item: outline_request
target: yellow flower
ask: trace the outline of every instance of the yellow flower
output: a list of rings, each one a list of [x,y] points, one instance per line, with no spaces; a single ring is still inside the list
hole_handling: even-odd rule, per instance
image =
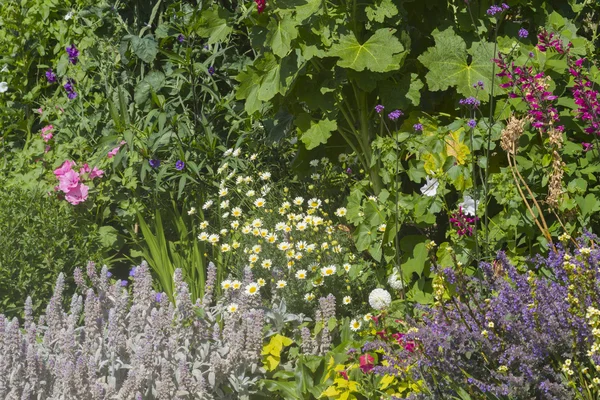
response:
[[[240,243],[236,241],[234,241],[232,245],[233,249],[238,249],[240,247]]]
[[[287,264],[289,270],[295,263],[295,261],[293,260],[289,260]]]
[[[378,231],[381,232],[385,232],[386,230],[387,225],[385,224],[381,224],[380,226],[379,224]]]

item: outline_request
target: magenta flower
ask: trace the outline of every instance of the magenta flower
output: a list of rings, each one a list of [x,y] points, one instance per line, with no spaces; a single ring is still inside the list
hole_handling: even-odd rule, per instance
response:
[[[53,138],[53,129],[54,129],[52,125],[47,125],[41,129],[41,134],[42,138],[46,143]]]
[[[360,368],[363,373],[367,373],[371,371],[374,367],[374,357],[369,354],[364,354],[359,357],[359,360]]]
[[[79,174],[75,171],[71,169],[64,174],[59,177],[59,190],[64,191],[62,192],[67,193],[73,189],[79,184],[80,178]]]
[[[459,207],[459,210],[453,214],[450,219],[450,223],[456,228],[459,236],[472,236],[474,226],[478,219],[478,217],[474,216],[470,216],[464,213],[462,207]]]
[[[266,0],[255,0],[255,2],[257,6],[257,10],[260,15],[265,9],[266,7]]]
[[[549,32],[544,30],[538,34],[538,43],[537,47],[539,51],[545,52],[551,48],[560,54],[563,54],[565,51],[563,44],[560,38],[556,37],[554,33]]]
[[[59,177],[63,175],[68,171],[72,169],[72,167],[76,164],[72,161],[68,160],[66,160],[59,168],[53,171],[54,175],[57,177]]]
[[[107,158],[113,158],[118,152],[120,148],[120,146],[118,146],[116,147],[107,153]]]
[[[582,142],[583,151],[586,152],[590,151],[593,147],[593,145],[592,143]]]
[[[92,179],[99,178],[103,177],[104,171],[99,169],[96,167],[94,167],[91,171],[89,175],[89,179]]]
[[[584,131],[589,134],[600,134],[600,103],[598,99],[598,91],[593,89],[594,85],[592,81],[588,78],[587,71],[583,66],[585,59],[579,59],[575,61],[570,57],[568,58],[569,72],[574,78],[575,83],[572,89],[574,97],[575,103],[578,107],[576,113],[576,118],[582,120],[587,125]]]
[[[53,71],[52,69],[48,69],[45,74],[48,82],[51,83],[55,83],[57,79],[56,75]]]
[[[69,61],[74,65],[76,65],[78,61],[79,52],[75,45],[71,45],[71,46],[66,47],[66,52],[68,53]]]

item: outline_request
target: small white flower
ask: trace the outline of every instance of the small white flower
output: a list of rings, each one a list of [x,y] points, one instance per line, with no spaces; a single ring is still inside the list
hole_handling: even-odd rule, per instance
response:
[[[238,305],[236,303],[232,303],[227,307],[227,311],[230,313],[235,313],[238,309]]]
[[[255,153],[250,156],[250,160],[252,161],[256,160],[257,156],[257,154]]]
[[[248,192],[247,190],[246,196],[249,197],[253,197],[255,195],[255,191],[253,190],[249,190]]]
[[[8,90],[8,86],[7,82],[0,82],[0,93],[3,93],[7,91]]]
[[[198,235],[198,239],[202,241],[207,241],[209,237],[209,234],[207,232],[203,232]]]
[[[73,11],[70,11],[65,15],[64,20],[70,20],[73,16],[74,12],[73,14]]]
[[[303,269],[296,271],[295,277],[300,280],[302,280],[306,279],[307,275],[307,271]]]
[[[224,187],[219,190],[219,196],[222,197],[226,196],[228,193],[228,188]]]
[[[271,173],[267,171],[268,172],[264,172],[259,174],[259,178],[262,180],[267,180],[271,177]]]
[[[213,201],[211,200],[209,200],[205,202],[202,208],[205,210],[209,208],[213,203]]]
[[[336,266],[334,265],[330,265],[322,268],[321,269],[321,275],[324,276],[330,276],[336,273]]]
[[[231,210],[233,217],[240,217],[242,215],[242,211],[241,208],[237,207],[236,207]]]
[[[264,206],[266,202],[264,198],[257,198],[254,202],[254,204],[255,206],[260,208]]]
[[[315,295],[312,293],[306,293],[304,297],[305,301],[308,301],[309,302],[315,299]]]
[[[208,240],[211,244],[215,244],[218,243],[219,239],[219,235],[215,234],[211,234],[208,239]]]
[[[352,300],[351,297],[352,296],[345,296],[343,299],[343,304],[345,305],[350,304]]]
[[[335,212],[335,215],[339,217],[344,217],[347,213],[347,209],[343,207],[339,207]]]
[[[229,280],[223,280],[221,284],[222,288],[226,290],[231,288],[232,282]]]
[[[228,244],[222,244],[221,247],[221,252],[228,252],[230,249],[230,245]]]
[[[386,290],[381,288],[375,288],[369,295],[369,303],[371,307],[377,310],[380,310],[387,307],[391,304],[391,297],[390,293]]]
[[[299,197],[296,197],[293,201],[294,204],[299,205],[303,205],[301,204],[305,201],[304,200],[302,197],[298,196]]]
[[[237,290],[241,288],[241,282],[239,280],[235,280],[231,282],[232,288],[235,290]]]
[[[233,153],[233,149],[229,148],[231,149],[227,149],[224,153],[225,158],[226,157],[232,154]]]
[[[284,280],[280,280],[278,281],[277,281],[276,285],[277,289],[281,289],[286,287],[287,285],[287,284]]]
[[[350,323],[350,328],[351,330],[356,332],[357,331],[361,328],[361,322],[355,319],[352,319]]]
[[[245,287],[245,293],[252,296],[257,294],[259,291],[259,285],[256,283],[252,282]]]
[[[379,225],[378,230],[380,232],[385,232],[387,227],[387,226],[384,222],[384,224]]]
[[[188,210],[188,215],[192,215],[196,214],[196,209],[195,207],[191,207],[189,211]]]
[[[420,189],[421,193],[426,196],[431,197],[432,197],[436,196],[438,187],[439,186],[439,182],[437,178],[427,176],[425,185]]]
[[[234,150],[232,154],[234,157],[238,157],[240,155],[241,151],[238,147],[237,149]]]
[[[461,207],[463,212],[465,215],[474,216],[476,215],[477,207],[476,203],[474,199],[467,195],[463,195],[463,202],[459,203],[459,207]]]
[[[258,283],[259,287],[262,287],[266,285],[266,283],[265,279],[261,278],[260,277],[257,281],[257,285]]]
[[[319,160],[317,159],[313,160],[312,159],[309,163],[309,165],[313,167],[317,167],[319,163]]]

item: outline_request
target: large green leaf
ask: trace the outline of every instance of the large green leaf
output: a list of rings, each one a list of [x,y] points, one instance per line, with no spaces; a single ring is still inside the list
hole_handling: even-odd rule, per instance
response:
[[[331,132],[337,130],[337,122],[334,120],[325,119],[315,123],[314,121],[311,121],[310,126],[306,131],[304,131],[301,137],[302,142],[303,142],[308,150],[310,150],[320,145],[321,144],[325,144],[331,135]]]
[[[228,23],[227,20],[231,15],[231,13],[221,7],[215,7],[203,11],[201,17],[199,25],[196,30],[199,36],[206,38],[208,38],[208,44],[212,44],[226,40],[233,29]]]
[[[475,96],[476,89],[472,86],[481,80],[484,84],[483,95],[484,98],[488,96],[491,84],[492,72],[493,44],[486,42],[475,42],[467,52],[465,41],[460,36],[456,35],[451,27],[443,31],[434,30],[433,34],[436,45],[417,58],[429,71],[426,75],[426,80],[430,91],[446,90],[450,87],[455,87],[459,93],[465,96]],[[470,54],[471,62],[467,62]]]
[[[369,5],[365,7],[365,11],[367,18],[371,21],[382,23],[386,18],[390,18],[398,14],[398,10],[395,4],[390,0],[381,0]]]
[[[266,42],[271,48],[274,54],[280,57],[284,57],[291,50],[291,41],[295,39],[298,35],[298,31],[293,21],[289,19],[282,19],[280,20],[272,19],[268,25],[268,32],[266,38]]]
[[[159,71],[152,71],[144,77],[144,79],[137,84],[134,93],[134,97],[135,103],[139,105],[144,103],[148,98],[151,91],[158,92],[164,85],[165,81],[165,77],[163,73]]]
[[[400,53],[404,52],[404,47],[397,38],[393,35],[394,29],[383,28],[378,30],[363,44],[359,43],[354,34],[345,35],[340,38],[339,42],[333,45],[327,55],[339,57],[337,63],[340,67],[353,69],[357,71],[361,71],[367,69],[374,72],[385,72],[398,67],[401,60]]]
[[[152,36],[148,36],[141,38],[132,35],[131,40],[132,49],[137,56],[143,61],[147,63],[152,63],[154,60],[158,52],[158,45]]]

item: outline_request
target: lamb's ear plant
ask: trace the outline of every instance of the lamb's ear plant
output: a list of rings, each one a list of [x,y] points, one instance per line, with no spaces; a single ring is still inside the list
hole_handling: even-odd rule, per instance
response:
[[[0,316],[0,397],[4,399],[84,399],[105,400],[117,398],[170,400],[174,398],[191,399],[251,398],[261,373],[261,353],[265,323],[265,313],[252,296],[239,292],[226,298],[214,298],[215,274],[211,264],[204,298],[193,303],[181,270],[176,269],[173,275],[173,301],[163,292],[154,292],[149,268],[146,262],[132,269],[130,275],[132,290],[126,281],[112,279],[105,266],[99,274],[94,264],[89,263],[85,272],[75,269],[74,279],[78,287],[68,310],[63,310],[64,275],[60,275],[44,315],[35,321],[32,314],[32,299],[27,299],[24,322]]]

